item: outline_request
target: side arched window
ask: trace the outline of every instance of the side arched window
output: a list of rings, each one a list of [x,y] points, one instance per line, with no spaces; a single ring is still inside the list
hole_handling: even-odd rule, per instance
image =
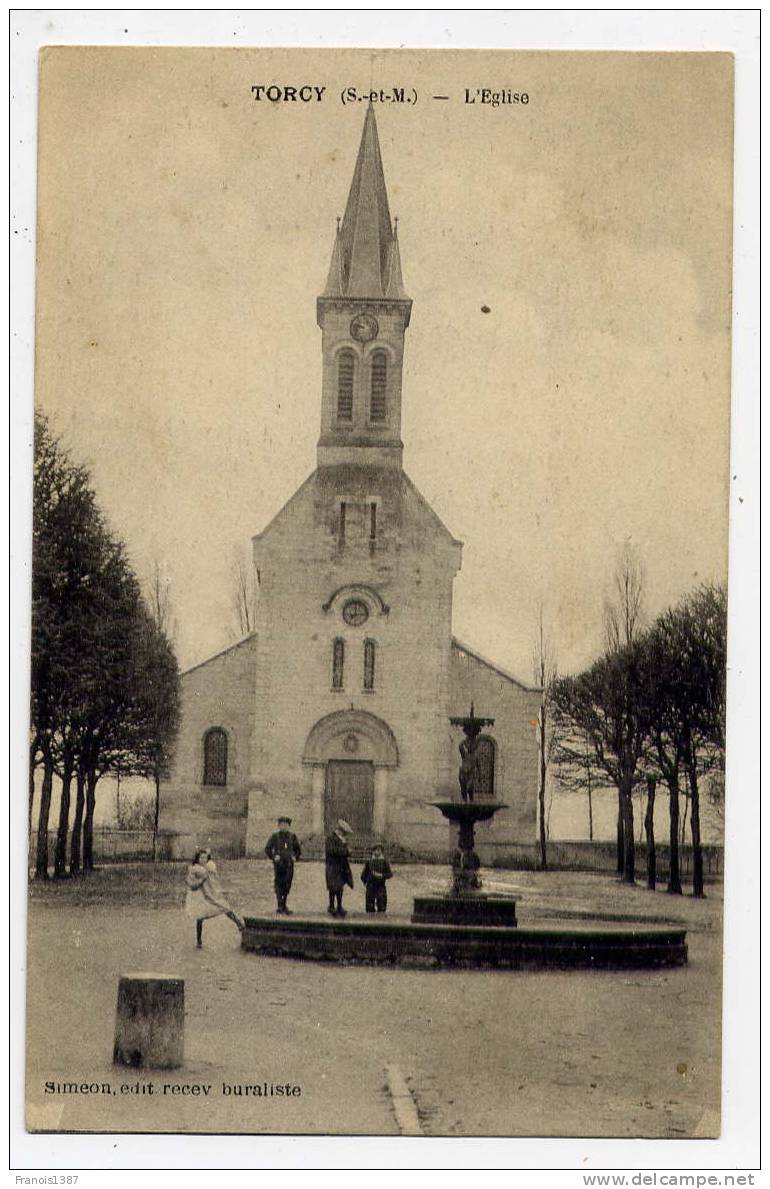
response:
[[[344,677],[344,657],[345,647],[344,640],[338,638],[333,642],[332,663],[332,688],[338,690],[343,689]]]
[[[370,639],[366,639],[364,643],[364,690],[373,690],[375,686],[375,669],[376,647],[375,642]]]
[[[337,372],[337,419],[349,421],[353,419],[353,393],[355,360],[353,352],[349,350],[344,350],[338,355]]]
[[[479,786],[478,795],[480,800],[485,797],[490,798],[494,797],[495,787],[495,768],[496,746],[495,742],[490,736],[482,735],[478,741],[478,748],[479,758],[478,762]]]
[[[386,420],[387,360],[385,351],[378,350],[373,353],[371,360],[370,421],[377,422]]]
[[[227,782],[228,742],[226,732],[221,728],[210,728],[204,736],[204,767],[203,784],[207,786],[225,786]]]

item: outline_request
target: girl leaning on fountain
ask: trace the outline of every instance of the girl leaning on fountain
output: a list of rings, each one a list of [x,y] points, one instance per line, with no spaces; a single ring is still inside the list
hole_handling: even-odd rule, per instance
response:
[[[202,948],[203,920],[224,914],[235,923],[241,933],[245,927],[245,921],[232,909],[224,894],[217,873],[217,869],[209,848],[205,847],[197,850],[186,875],[187,891],[185,905],[186,915],[196,920],[196,948]]]

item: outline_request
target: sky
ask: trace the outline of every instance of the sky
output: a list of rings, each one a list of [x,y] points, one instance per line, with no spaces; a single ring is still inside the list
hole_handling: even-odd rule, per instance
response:
[[[528,682],[540,603],[560,671],[571,673],[590,661],[602,646],[602,606],[618,551],[629,540],[645,564],[647,613],[652,616],[698,583],[726,576],[727,545],[731,283],[732,75],[727,54],[675,54],[59,49],[42,52],[40,106],[36,398],[76,459],[89,465],[100,504],[143,578],[158,564],[169,583],[181,667],[194,665],[236,639],[231,603],[233,555],[264,527],[313,469],[320,419],[320,335],[314,316],[353,171],[366,103],[341,103],[343,87],[415,89],[416,104],[377,104],[379,134],[392,214],[397,215],[405,286],[415,305],[406,341],[402,421],[405,469],[465,550],[454,596],[454,632],[459,638]],[[251,86],[270,83],[325,86],[320,104],[254,102]],[[465,87],[527,91],[528,104],[466,104]]]

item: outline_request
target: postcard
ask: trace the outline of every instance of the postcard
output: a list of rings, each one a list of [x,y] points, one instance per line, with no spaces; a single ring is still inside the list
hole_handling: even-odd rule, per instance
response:
[[[26,1120],[29,1131],[707,1139],[720,1134],[726,629],[732,291],[733,61],[731,53],[191,48],[48,46],[40,51],[29,822]]]

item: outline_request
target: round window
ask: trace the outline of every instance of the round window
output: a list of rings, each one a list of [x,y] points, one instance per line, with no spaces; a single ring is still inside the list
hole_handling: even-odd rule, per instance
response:
[[[359,599],[351,599],[345,603],[342,614],[345,622],[351,626],[361,626],[366,622],[369,616],[369,612],[366,603]]]

